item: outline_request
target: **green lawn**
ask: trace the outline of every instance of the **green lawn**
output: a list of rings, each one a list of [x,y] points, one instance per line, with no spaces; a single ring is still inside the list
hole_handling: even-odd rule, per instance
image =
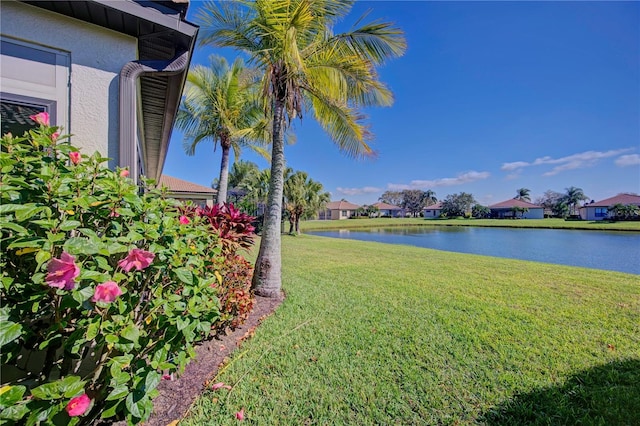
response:
[[[283,273],[287,297],[282,306],[257,329],[255,336],[238,350],[216,380],[234,385],[233,390],[206,391],[191,409],[191,414],[181,425],[237,424],[234,413],[244,407],[247,423],[262,425],[498,424],[582,424],[586,425],[637,424],[640,420],[640,283],[637,275],[446,252],[420,248],[305,236],[283,237]]]
[[[316,220],[300,222],[302,232],[307,231],[333,229],[350,229],[368,227],[411,226],[466,226],[499,227],[542,228],[559,229],[609,230],[614,231],[640,231],[640,221],[628,222],[578,221],[566,221],[562,219],[521,219],[517,220],[501,219],[435,219],[413,218],[378,218],[374,219],[357,219],[320,221]]]

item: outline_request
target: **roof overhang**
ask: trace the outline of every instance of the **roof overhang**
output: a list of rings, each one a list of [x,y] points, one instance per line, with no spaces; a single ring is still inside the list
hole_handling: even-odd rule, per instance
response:
[[[185,20],[188,3],[183,0],[170,1],[130,0],[43,1],[39,0],[21,0],[25,3],[131,36],[138,39],[138,57],[130,60],[151,61],[168,61],[179,56],[182,52],[187,52],[187,66],[179,73],[167,73],[147,74],[140,76],[140,95],[142,153],[146,176],[159,180],[167,153],[170,138],[194,48],[199,27]]]

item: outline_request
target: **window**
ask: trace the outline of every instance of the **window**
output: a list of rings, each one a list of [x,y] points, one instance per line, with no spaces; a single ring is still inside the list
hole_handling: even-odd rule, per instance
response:
[[[347,214],[348,212],[346,210],[342,210],[341,213],[341,217],[348,217]]]
[[[24,132],[35,126],[29,116],[45,111],[49,113],[51,125],[64,126],[64,133],[70,132],[68,117],[69,100],[70,58],[69,53],[58,50],[13,39],[4,35],[0,38],[1,48],[0,86],[2,90],[0,94],[1,105],[2,133],[10,132],[15,136],[22,136]]]
[[[608,211],[606,207],[596,207],[595,210],[595,217],[607,217]]]
[[[1,135],[11,132],[15,136],[21,136],[27,131],[38,126],[28,117],[43,112],[48,112],[50,115],[50,121],[51,125],[56,125],[56,102],[48,100],[3,93],[0,93],[0,107]]]

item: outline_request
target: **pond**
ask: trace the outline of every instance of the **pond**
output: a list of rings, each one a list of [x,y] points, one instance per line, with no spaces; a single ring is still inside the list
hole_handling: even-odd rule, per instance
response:
[[[315,235],[396,244],[403,244],[448,251],[518,259],[640,274],[640,233],[625,232],[538,229],[464,227],[426,227],[380,228],[365,230],[315,231],[308,233]]]

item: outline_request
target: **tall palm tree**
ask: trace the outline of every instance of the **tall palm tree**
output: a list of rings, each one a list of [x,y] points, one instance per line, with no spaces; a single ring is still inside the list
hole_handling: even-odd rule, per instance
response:
[[[576,215],[576,208],[580,201],[588,200],[589,198],[586,196],[581,188],[570,186],[572,187],[566,188],[566,202],[570,209],[570,215]]]
[[[230,67],[225,58],[211,55],[209,68],[198,64],[188,74],[184,98],[177,116],[176,123],[179,128],[185,131],[184,149],[188,155],[194,155],[197,146],[203,141],[212,140],[215,148],[219,142],[222,152],[220,173],[217,183],[218,194],[216,203],[221,204],[227,201],[229,161],[230,151],[233,149],[236,160],[243,146],[247,146],[264,156],[269,157],[264,145],[268,139],[266,128],[268,122],[265,117],[256,93],[257,75],[255,71],[245,67],[243,61],[239,57]]]
[[[338,0],[256,0],[251,2],[206,2],[198,19],[201,29],[200,43],[235,48],[245,52],[253,63],[264,73],[261,82],[265,109],[272,115],[272,145],[271,178],[266,220],[253,279],[253,287],[258,295],[279,296],[281,287],[281,241],[280,228],[285,164],[283,132],[294,118],[301,118],[306,111],[313,111],[314,117],[343,152],[355,157],[371,156],[373,152],[367,142],[372,136],[364,122],[363,107],[392,105],[393,95],[379,80],[375,68],[389,58],[401,56],[407,48],[402,31],[383,21],[364,24],[345,33],[333,34],[330,28],[350,11],[354,1]]]
[[[524,201],[530,202],[531,201],[530,194],[530,190],[526,188],[521,188],[516,190],[517,194],[515,198],[514,196],[514,199]]]

